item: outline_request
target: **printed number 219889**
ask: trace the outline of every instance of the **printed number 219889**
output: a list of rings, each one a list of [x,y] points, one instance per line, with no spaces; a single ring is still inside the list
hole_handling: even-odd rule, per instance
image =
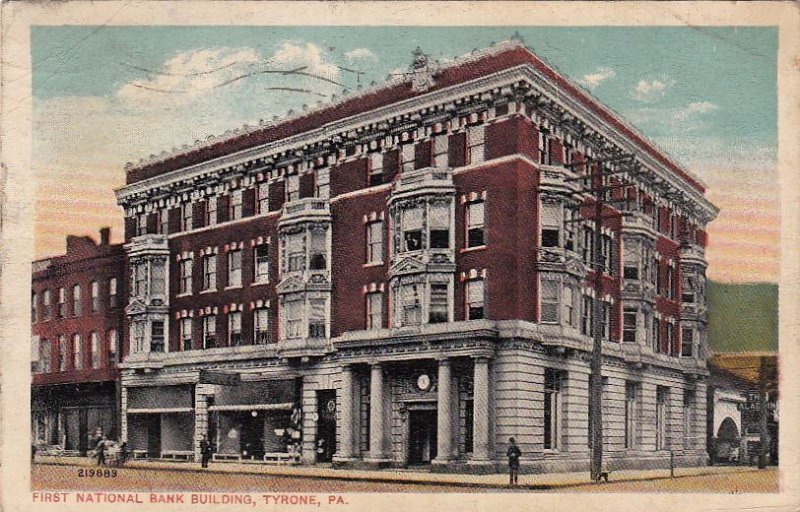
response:
[[[78,469],[78,477],[87,477],[110,478],[115,478],[117,475],[117,469]]]

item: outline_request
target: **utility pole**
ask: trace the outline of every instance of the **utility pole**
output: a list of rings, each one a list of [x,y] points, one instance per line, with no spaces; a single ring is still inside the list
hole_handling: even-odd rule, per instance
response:
[[[584,162],[576,164],[569,164],[565,167],[573,168],[579,165],[585,165],[589,175],[570,179],[566,181],[590,181],[590,186],[580,192],[582,194],[589,193],[594,198],[593,219],[594,227],[592,241],[592,252],[591,265],[594,272],[593,281],[595,296],[592,301],[592,328],[593,342],[590,365],[589,419],[591,459],[590,464],[590,479],[595,482],[599,481],[603,469],[603,440],[602,395],[603,388],[602,365],[602,352],[604,329],[604,310],[601,298],[602,292],[603,275],[605,268],[602,233],[603,220],[624,217],[624,213],[604,215],[603,210],[607,202],[605,196],[606,192],[619,188],[623,188],[629,185],[605,185],[605,177],[630,172],[630,169],[606,172],[604,163],[631,162],[634,158],[631,154],[620,157],[611,157],[594,162],[597,166],[595,172]]]
[[[768,413],[767,408],[768,404],[767,393],[768,393],[767,386],[767,369],[768,363],[766,357],[761,355],[759,369],[759,384],[758,388],[759,398],[759,422],[760,444],[758,459],[758,469],[765,469],[767,464],[769,438],[768,425]]]

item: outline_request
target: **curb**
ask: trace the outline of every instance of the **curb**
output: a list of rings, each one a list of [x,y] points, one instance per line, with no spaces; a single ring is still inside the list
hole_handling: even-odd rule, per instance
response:
[[[140,465],[135,463],[124,467],[135,469],[146,469],[158,471],[224,474],[271,477],[298,478],[321,480],[333,479],[360,482],[369,482],[447,487],[465,487],[493,489],[513,489],[505,484],[482,482],[447,481],[439,481],[420,478],[391,478],[378,474],[367,476],[340,474],[323,475],[317,474],[295,474],[245,471],[236,469],[223,471],[212,469],[203,469],[192,467],[180,467],[153,465]],[[637,478],[623,478],[615,480],[608,483],[625,482],[645,482],[659,480],[684,478],[701,476],[756,472],[757,468],[737,471],[723,472],[713,472],[670,476],[653,476]],[[587,482],[524,484],[512,487],[521,491],[543,491],[557,489],[565,489],[590,485],[604,485],[602,483]],[[84,465],[55,460],[34,462],[38,465],[83,467]]]

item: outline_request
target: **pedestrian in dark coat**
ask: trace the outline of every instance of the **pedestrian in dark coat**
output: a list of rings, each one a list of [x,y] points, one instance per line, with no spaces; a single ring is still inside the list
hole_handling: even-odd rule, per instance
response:
[[[208,441],[207,436],[204,435],[201,440],[200,444],[201,458],[201,467],[206,468],[208,467],[208,462],[211,460],[213,452],[213,445]]]
[[[516,444],[515,440],[512,436],[509,440],[510,445],[507,451],[508,463],[509,464],[510,480],[509,484],[513,486],[518,484],[519,462],[522,452]]]

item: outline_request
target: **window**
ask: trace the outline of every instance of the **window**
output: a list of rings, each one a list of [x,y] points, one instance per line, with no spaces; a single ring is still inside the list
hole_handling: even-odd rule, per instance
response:
[[[560,303],[559,304],[558,289],[559,283],[547,280],[541,280],[541,304],[540,321],[543,323],[558,323],[559,319],[558,311]]]
[[[242,190],[240,189],[232,192],[230,196],[229,204],[228,219],[231,221],[241,219],[243,215],[243,197]]]
[[[652,344],[652,350],[655,352],[661,352],[661,321],[657,318],[653,318],[652,329],[652,334],[651,338]]]
[[[91,332],[90,335],[91,361],[91,368],[100,368],[101,356],[101,344],[99,335],[95,332]]]
[[[179,294],[188,294],[192,293],[193,260],[190,258],[179,261]]]
[[[265,283],[269,282],[269,244],[262,244],[254,247],[254,283]]]
[[[383,319],[383,295],[380,291],[366,294],[366,326],[368,330],[382,329],[383,325],[382,321]]]
[[[557,370],[549,369],[545,369],[544,398],[544,441],[543,448],[547,450],[554,450],[560,448],[560,440],[561,430],[560,426],[561,416],[561,401],[560,397],[562,376],[562,372]]]
[[[450,247],[450,233],[449,229],[450,223],[450,210],[449,203],[434,203],[429,206],[429,212],[428,221],[430,236],[430,248],[435,249],[446,249]]]
[[[203,317],[203,349],[209,349],[217,347],[216,336],[216,315],[208,315]]]
[[[601,248],[603,263],[603,271],[611,275],[615,274],[613,255],[613,239],[611,236],[603,234],[601,237]]]
[[[471,164],[483,162],[485,159],[485,128],[483,125],[467,127],[467,143],[468,163]]]
[[[367,253],[367,263],[381,263],[383,260],[383,221],[377,221],[375,222],[371,222],[366,225]]]
[[[100,296],[99,283],[96,281],[92,281],[90,289],[91,291],[91,310],[93,313],[100,311]]]
[[[296,200],[299,198],[299,176],[297,174],[286,177],[286,201],[288,202]]]
[[[666,266],[667,280],[667,284],[666,295],[668,299],[674,299],[675,284],[674,279],[675,269],[671,266]]]
[[[192,350],[193,332],[193,324],[191,318],[181,318],[179,326],[180,330],[181,346],[182,350],[185,351]]]
[[[135,236],[139,236],[147,234],[147,213],[140,213],[136,215]]]
[[[83,367],[82,340],[82,336],[79,334],[73,334],[73,368],[76,370],[81,370]]]
[[[38,297],[36,293],[32,291],[31,300],[31,320],[34,324],[37,320],[38,316],[37,309],[37,301]]]
[[[656,421],[656,450],[663,450],[667,449],[667,437],[666,433],[667,413],[667,405],[669,390],[668,388],[661,386],[657,386]]]
[[[326,302],[324,299],[309,299],[309,338],[326,338],[326,333],[325,319],[326,317],[325,310]]]
[[[151,324],[151,329],[150,352],[165,352],[165,326],[163,321],[154,320]]]
[[[681,331],[681,356],[686,357],[692,357],[694,354],[693,346],[694,342],[694,329],[687,327],[683,327]]]
[[[302,328],[303,328],[302,312],[303,302],[300,300],[285,301],[286,333],[286,339],[292,339],[301,338],[303,334]]]
[[[551,204],[543,203],[541,210],[541,247],[560,247],[560,230],[562,219],[562,215],[561,206],[557,204]]]
[[[693,304],[695,301],[695,279],[687,275],[683,275],[682,284],[682,295],[681,299],[683,303]]]
[[[181,231],[190,231],[193,227],[193,211],[191,203],[185,203],[181,205]]]
[[[216,290],[216,255],[212,254],[203,257],[203,290]]]
[[[637,318],[638,310],[626,308],[623,312],[623,334],[622,341],[632,343],[636,342]]]
[[[327,252],[327,232],[323,229],[316,229],[312,228],[309,232],[310,238],[309,249],[310,259],[309,270],[327,270],[327,260],[326,256]]]
[[[158,233],[164,235],[169,234],[169,209],[163,209],[159,211],[159,216]]]
[[[241,312],[237,311],[233,312],[230,312],[228,316],[228,346],[238,346],[242,345],[242,336],[241,323],[242,317]]]
[[[82,314],[81,289],[80,285],[75,284],[72,289],[73,291],[72,316],[79,316]]]
[[[215,195],[214,197],[209,197],[206,203],[205,220],[205,226],[213,226],[217,224],[218,215],[217,208],[218,199]]]
[[[266,215],[269,211],[269,187],[268,183],[259,183],[256,190],[257,209],[258,215]]]
[[[639,271],[638,266],[626,265],[623,270],[623,278],[630,280],[639,280]]]
[[[588,226],[584,226],[583,231],[582,256],[582,260],[584,264],[590,265],[594,265],[594,232],[592,228]]]
[[[66,369],[67,353],[68,349],[66,336],[60,335],[58,339],[58,371],[65,371]]]
[[[376,186],[383,183],[383,154],[379,152],[374,152],[369,155],[368,164],[368,186]]]
[[[119,307],[118,298],[118,283],[117,278],[113,277],[109,279],[108,289],[109,287],[109,309],[115,309]]]
[[[254,310],[254,343],[257,344],[263,345],[271,343],[271,338],[269,326],[269,309],[265,308],[258,308]]]
[[[577,231],[579,218],[577,210],[565,206],[564,209],[564,249],[575,252],[577,251]]]
[[[467,208],[466,222],[467,226],[467,247],[477,247],[485,245],[484,226],[484,201],[468,203]]]
[[[329,199],[330,193],[330,172],[329,168],[322,168],[317,170],[316,177],[316,184],[315,197],[322,199]]]
[[[39,371],[42,373],[51,373],[51,344],[50,340],[43,339],[39,341],[39,358],[40,356]]]
[[[232,250],[228,252],[228,287],[240,287],[242,284],[242,250]]]
[[[449,317],[448,284],[430,284],[430,291],[429,316],[429,323],[444,323],[448,321]]]
[[[305,252],[303,244],[303,234],[297,232],[297,234],[286,235],[286,253],[288,261],[288,271],[300,271],[305,270]]]
[[[151,293],[152,295],[162,297],[166,295],[166,275],[165,260],[155,261],[151,262],[151,280],[152,286]]]
[[[42,297],[42,312],[43,320],[47,321],[51,320],[52,316],[52,310],[51,312],[52,303],[51,290],[43,290]]]
[[[438,168],[447,168],[449,163],[449,157],[448,134],[443,134],[433,137],[432,147],[433,159],[433,165]]]
[[[574,303],[573,288],[569,286],[562,287],[562,293],[563,297],[562,300],[564,307],[566,325],[573,327],[576,325],[575,310]]]
[[[472,280],[467,282],[466,288],[467,314],[467,320],[472,320],[483,319],[485,316],[484,303],[484,280]]]
[[[413,251],[422,249],[422,231],[424,210],[420,207],[402,210],[402,219],[401,223],[403,232],[403,251]]]
[[[585,296],[583,297],[582,312],[582,316],[581,331],[583,335],[593,336],[593,324],[592,320],[593,316],[593,301],[592,297]]]
[[[694,430],[694,413],[695,392],[688,389],[684,390],[683,399],[683,421],[684,443],[684,449],[689,449],[694,448],[695,441]]]
[[[402,286],[400,290],[401,306],[401,325],[406,326],[421,325],[421,301],[417,284],[408,284]]]
[[[551,161],[550,156],[550,151],[551,141],[550,136],[548,131],[542,128],[539,132],[538,146],[539,158],[539,162],[544,165],[550,165]]]
[[[667,354],[672,355],[677,355],[675,344],[675,325],[671,323],[667,323],[666,327],[667,327],[666,331],[667,337]]]
[[[146,322],[142,321],[131,322],[130,332],[131,344],[130,349],[132,353],[145,352],[145,345],[144,347],[145,340]]]
[[[113,367],[117,364],[118,345],[119,343],[117,331],[114,329],[112,329],[107,332],[107,367]]]
[[[140,263],[133,266],[134,278],[134,295],[137,297],[142,297],[146,296],[147,292],[147,263]]]
[[[611,315],[611,304],[607,302],[603,302],[602,330],[603,334],[603,339],[609,340],[611,335],[610,331]]]
[[[65,288],[60,287],[58,291],[58,299],[57,314],[58,318],[65,318],[66,314],[66,297]]]
[[[625,428],[624,447],[629,449],[635,447],[638,429],[638,406],[637,404],[639,392],[639,387],[638,383],[632,382],[626,382],[625,411]]]

